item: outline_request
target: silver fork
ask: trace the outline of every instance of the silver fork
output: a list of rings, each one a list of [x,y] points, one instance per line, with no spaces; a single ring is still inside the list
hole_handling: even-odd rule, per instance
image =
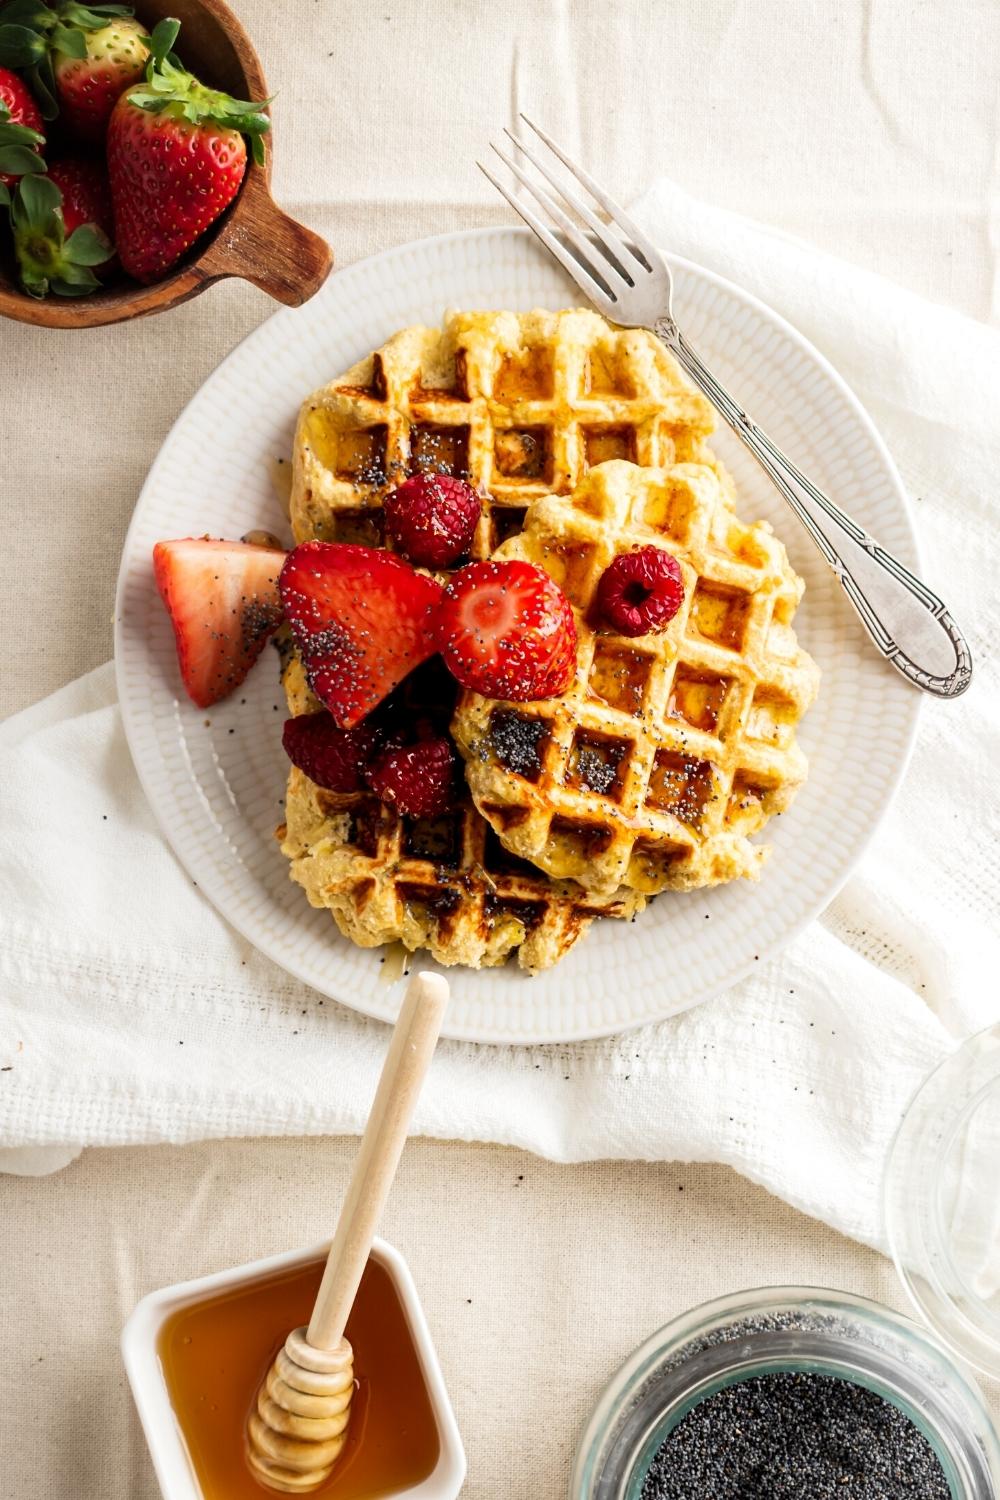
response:
[[[609,217],[604,222],[578,194],[570,190],[520,137],[504,132],[590,232],[584,235],[551,194],[497,145],[493,149],[511,172],[559,228],[558,236],[520,196],[509,190],[480,162],[478,166],[594,304],[610,320],[621,326],[649,328],[665,345],[765,470],[820,550],[879,651],[911,684],[942,698],[956,698],[969,686],[973,668],[968,644],[941,600],[812,483],[753,421],[706,366],[680,330],[672,312],[672,275],[664,257],[616,202],[543,131],[522,114],[525,123]]]

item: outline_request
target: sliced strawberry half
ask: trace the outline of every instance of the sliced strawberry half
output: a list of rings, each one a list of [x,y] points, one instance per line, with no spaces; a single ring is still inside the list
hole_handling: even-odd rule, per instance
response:
[[[156,543],[153,556],[155,581],[173,624],[181,673],[187,693],[198,706],[207,707],[228,695],[242,682],[281,619],[278,579],[286,553],[233,541],[189,538]]]
[[[282,604],[303,657],[311,687],[330,712],[340,729],[351,729],[436,649],[432,635],[433,617],[442,592],[440,585],[392,553],[359,545],[309,542],[296,547],[286,560],[279,582]]]
[[[454,574],[445,590],[436,625],[436,640],[447,667],[462,686],[485,696],[512,701],[532,701],[562,694],[572,681],[576,666],[577,634],[572,607],[564,593],[542,568],[522,560],[497,561],[489,560],[471,563]]]

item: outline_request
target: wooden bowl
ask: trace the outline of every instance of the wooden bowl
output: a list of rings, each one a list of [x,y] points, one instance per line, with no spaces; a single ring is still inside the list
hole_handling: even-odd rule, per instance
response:
[[[18,290],[7,265],[0,266],[0,314],[26,323],[59,328],[88,328],[162,312],[196,295],[221,278],[241,276],[284,304],[299,305],[319,290],[332,265],[332,251],[322,238],[284,213],[272,200],[269,186],[272,146],[270,132],[265,138],[265,164],[259,167],[250,160],[239,194],[226,213],[163,280],[147,287],[124,279],[82,298],[33,298]],[[259,59],[244,29],[223,0],[139,0],[135,12],[150,30],[166,15],[181,20],[178,50],[186,65],[204,82],[243,99],[265,99],[269,93]]]

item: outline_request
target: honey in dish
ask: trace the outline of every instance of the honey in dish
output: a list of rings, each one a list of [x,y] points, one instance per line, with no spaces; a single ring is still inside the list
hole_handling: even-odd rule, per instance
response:
[[[159,1336],[158,1353],[168,1391],[205,1500],[259,1500],[274,1493],[255,1479],[246,1460],[246,1424],[259,1386],[290,1329],[308,1323],[323,1270],[322,1260],[272,1274],[177,1310],[165,1323]],[[402,1306],[389,1273],[373,1258],[368,1264],[345,1332],[353,1347],[356,1383],[346,1446],[330,1477],[311,1494],[331,1500],[378,1500],[417,1485],[431,1474],[439,1457],[439,1441],[435,1419]]]

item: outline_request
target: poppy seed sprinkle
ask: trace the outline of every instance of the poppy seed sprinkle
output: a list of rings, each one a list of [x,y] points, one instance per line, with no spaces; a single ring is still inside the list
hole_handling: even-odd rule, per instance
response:
[[[782,1372],[743,1379],[703,1399],[682,1419],[658,1449],[643,1482],[641,1500],[817,1500],[950,1500],[952,1490],[932,1446],[900,1408],[867,1388],[836,1376],[802,1372]]]

